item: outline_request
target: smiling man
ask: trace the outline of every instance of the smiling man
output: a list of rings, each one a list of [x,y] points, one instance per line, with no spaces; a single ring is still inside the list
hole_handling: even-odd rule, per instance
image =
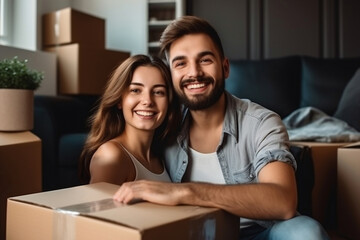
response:
[[[161,37],[162,50],[170,66],[174,88],[185,107],[182,128],[176,140],[167,147],[165,156],[166,166],[173,183],[160,183],[148,181],[137,181],[123,184],[114,196],[115,200],[126,203],[134,199],[141,199],[152,202],[169,205],[186,204],[221,208],[240,217],[241,239],[329,239],[318,222],[306,216],[296,215],[297,199],[297,192],[295,178],[296,163],[286,144],[288,137],[287,132],[279,116],[275,113],[249,100],[239,99],[224,91],[225,81],[229,74],[229,60],[225,57],[219,36],[213,27],[201,18],[186,16],[176,20],[167,27]]]

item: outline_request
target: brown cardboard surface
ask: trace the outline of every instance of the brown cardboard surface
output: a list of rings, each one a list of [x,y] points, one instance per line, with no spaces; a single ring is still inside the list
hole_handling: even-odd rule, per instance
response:
[[[337,184],[338,189],[337,196],[337,222],[338,232],[342,235],[350,239],[360,239],[360,173],[359,175],[360,167],[360,142],[347,145],[338,149],[337,176]]]
[[[309,142],[291,142],[292,145],[297,145],[306,146],[310,148],[314,169],[314,187],[312,193],[312,217],[320,222],[323,226],[328,227],[332,224],[333,219],[331,219],[334,211],[335,206],[333,206],[336,198],[336,185],[337,163],[337,149],[342,146],[343,146],[349,143],[331,143]]]
[[[23,132],[0,132],[0,239],[5,239],[6,213],[6,204],[7,198],[20,195],[32,193],[41,192],[42,188],[41,145],[41,140],[29,131]]]
[[[123,61],[131,55],[128,52],[116,51],[86,46],[79,44],[70,44],[56,47],[44,48],[45,51],[53,52],[57,54],[58,62],[58,88],[59,94],[92,94],[97,95],[102,93],[107,82],[113,70]]]
[[[7,231],[7,239],[95,239],[180,239],[237,239],[239,228],[239,219],[219,209],[193,206],[165,206],[144,202],[137,203],[130,205],[125,205],[113,202],[111,198],[119,186],[106,183],[98,183],[71,188],[10,198],[8,202]],[[68,214],[73,210],[83,212],[77,215]],[[36,216],[37,221],[33,221],[33,216]],[[18,231],[19,227],[23,231]]]
[[[65,8],[60,10],[45,14],[44,14],[42,19],[43,25],[43,46],[49,46],[60,45],[74,43],[80,43],[86,45],[93,46],[99,48],[105,48],[105,20],[101,18],[97,17],[69,8]]]
[[[34,91],[25,89],[0,89],[0,114],[1,118],[0,125],[0,131],[25,131],[33,129],[34,113],[34,106]]]

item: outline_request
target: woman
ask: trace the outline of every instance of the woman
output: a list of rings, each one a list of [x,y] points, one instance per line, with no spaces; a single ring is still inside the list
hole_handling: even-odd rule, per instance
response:
[[[173,93],[171,76],[167,67],[160,58],[141,55],[135,55],[124,61],[113,73],[101,98],[97,112],[91,118],[91,128],[80,159],[80,173],[84,183],[107,182],[120,185],[125,182],[143,179],[162,181],[171,181],[162,163],[161,152],[161,147],[168,141],[170,136],[174,136],[174,132],[177,128],[180,112],[178,103]]]

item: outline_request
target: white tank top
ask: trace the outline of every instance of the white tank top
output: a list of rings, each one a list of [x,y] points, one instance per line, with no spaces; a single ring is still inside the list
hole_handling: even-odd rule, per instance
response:
[[[159,174],[156,174],[150,171],[139,162],[134,155],[129,152],[123,145],[119,143],[120,146],[127,152],[131,159],[134,165],[136,173],[136,176],[134,181],[137,180],[150,180],[154,181],[171,182],[171,180],[165,168],[165,166],[163,172]]]
[[[201,153],[191,148],[190,147],[190,151],[191,161],[188,163],[192,166],[189,167],[189,172],[187,176],[187,180],[191,181],[202,182],[207,182],[217,184],[225,184],[225,181],[220,165],[216,152],[212,153]]]

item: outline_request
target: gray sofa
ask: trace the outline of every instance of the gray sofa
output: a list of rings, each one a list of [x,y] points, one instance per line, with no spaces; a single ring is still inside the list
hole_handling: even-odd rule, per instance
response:
[[[356,71],[360,66],[360,58],[344,59],[321,59],[304,56],[291,56],[274,59],[250,61],[251,60],[230,60],[230,76],[226,81],[226,89],[231,93],[241,98],[248,98],[276,112],[283,118],[302,107],[311,106],[318,108],[331,116],[334,116],[347,122],[356,129],[360,131],[360,100],[359,96],[360,90],[360,77],[353,77]],[[78,161],[88,130],[87,119],[94,110],[98,96],[86,96],[75,95],[71,96],[35,96],[35,124],[33,132],[42,139],[43,171],[43,190],[51,190],[79,185],[78,172]],[[307,149],[296,146],[293,146],[291,150],[297,159],[299,167],[297,174],[299,194],[299,210],[305,214],[311,214],[311,192],[313,184],[313,171],[311,159]]]

